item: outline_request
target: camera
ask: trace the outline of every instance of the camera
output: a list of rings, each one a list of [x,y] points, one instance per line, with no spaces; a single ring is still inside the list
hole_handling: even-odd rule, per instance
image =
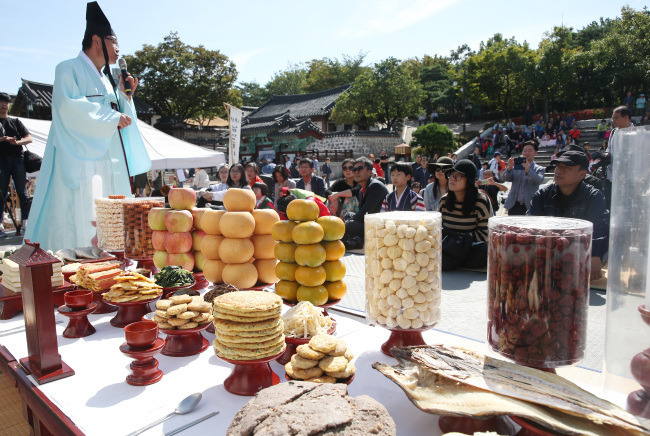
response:
[[[513,169],[518,169],[522,170],[524,169],[523,164],[524,163],[526,162],[526,158],[524,157],[516,157],[518,158],[514,158],[514,165]]]

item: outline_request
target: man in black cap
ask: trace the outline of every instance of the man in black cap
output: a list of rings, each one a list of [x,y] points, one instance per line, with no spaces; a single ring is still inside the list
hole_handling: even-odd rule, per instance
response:
[[[18,118],[9,118],[8,113],[10,101],[9,95],[5,93],[0,93],[0,228],[1,230],[2,220],[4,214],[5,202],[9,186],[10,178],[12,178],[14,183],[15,189],[18,195],[21,209],[21,218],[23,225],[26,223],[29,213],[29,205],[26,186],[26,174],[23,156],[23,146],[32,142],[32,138],[29,132],[22,122]],[[8,236],[2,229],[0,232],[0,239]]]
[[[108,66],[117,62],[119,51],[116,34],[96,1],[87,4],[86,17],[87,25],[82,44],[82,50],[77,57],[60,63],[56,69],[52,101],[52,121],[25,237],[40,244],[45,249],[54,251],[65,248],[88,246],[95,232],[91,223],[93,219],[93,190],[101,189],[101,196],[116,195],[132,196],[128,177],[147,172],[152,165],[135,121],[137,116],[132,98],[126,94],[121,78],[118,90]],[[130,89],[135,92],[138,82],[129,76]]]
[[[551,216],[584,219],[593,223],[591,280],[602,277],[602,264],[601,259],[608,249],[609,219],[609,212],[606,206],[604,193],[585,183],[583,179],[587,173],[589,161],[585,153],[579,151],[572,150],[564,152],[556,161],[557,165],[554,176],[554,182],[540,188],[534,195],[527,215],[540,216]]]

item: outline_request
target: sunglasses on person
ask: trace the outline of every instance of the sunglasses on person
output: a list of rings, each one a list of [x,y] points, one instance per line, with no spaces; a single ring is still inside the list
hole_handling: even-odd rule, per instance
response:
[[[345,171],[353,171],[353,166],[344,166],[341,168]]]
[[[365,169],[365,166],[357,166],[352,169],[353,172],[357,172],[361,171]]]
[[[465,177],[463,174],[456,172],[453,173],[449,175],[449,179],[451,179],[455,181],[459,181],[463,179]]]

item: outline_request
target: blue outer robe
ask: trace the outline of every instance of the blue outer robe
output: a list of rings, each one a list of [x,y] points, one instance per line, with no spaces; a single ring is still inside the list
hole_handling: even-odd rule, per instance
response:
[[[132,196],[121,144],[118,134],[119,113],[111,108],[111,103],[118,103],[121,112],[131,117],[133,123],[121,131],[131,176],[150,170],[151,162],[137,126],[137,117],[134,104],[119,91],[116,96],[106,76],[102,74],[101,78],[81,54],[76,58],[62,62],[56,68],[52,104],[52,121],[24,238],[40,243],[42,248],[55,251],[60,249],[89,246],[95,231],[91,223],[93,214],[92,181],[94,175],[101,176],[102,196],[119,195]]]

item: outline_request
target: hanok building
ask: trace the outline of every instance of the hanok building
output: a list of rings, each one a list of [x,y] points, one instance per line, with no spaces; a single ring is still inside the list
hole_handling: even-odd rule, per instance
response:
[[[21,117],[32,118],[46,120],[51,120],[52,116],[51,112],[52,108],[52,97],[53,85],[35,82],[22,79],[22,85],[18,92],[17,96],[11,111],[11,115]],[[152,125],[152,118],[155,114],[153,107],[134,95],[133,99],[139,119]]]
[[[240,155],[248,160],[264,158],[271,161],[281,162],[280,157],[285,154],[294,155],[298,154],[304,155],[312,144],[323,139],[326,132],[336,130],[334,124],[328,119],[338,97],[348,89],[351,85],[344,85],[339,87],[314,93],[294,95],[273,96],[261,106],[246,116],[242,121]]]

